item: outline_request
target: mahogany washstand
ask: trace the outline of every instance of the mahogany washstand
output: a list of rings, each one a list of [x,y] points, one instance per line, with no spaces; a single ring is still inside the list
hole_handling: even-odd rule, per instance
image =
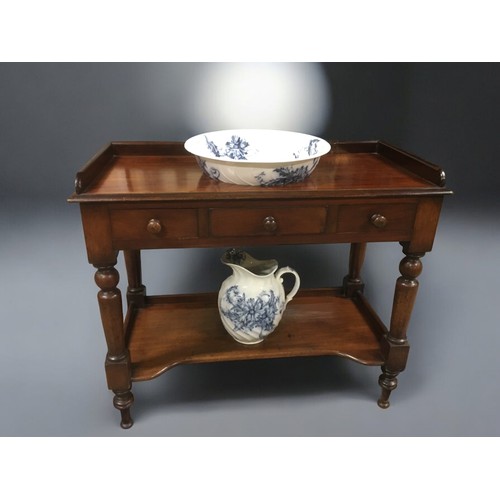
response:
[[[99,288],[98,301],[108,350],[105,365],[108,388],[114,392],[113,404],[121,413],[121,427],[131,428],[132,382],[152,379],[178,364],[300,356],[341,355],[363,364],[381,366],[379,407],[388,408],[390,392],[396,388],[398,374],[405,369],[409,350],[407,329],[418,288],[417,278],[422,270],[421,257],[432,249],[444,195],[452,194],[446,187],[443,170],[419,158],[380,141],[332,144],[332,151],[322,158],[317,168],[305,182],[279,187],[255,187],[226,184],[212,180],[202,173],[193,157],[184,150],[182,142],[112,142],[98,153],[76,174],[75,191],[67,201],[79,203],[89,263],[96,267],[95,280]],[[148,296],[141,276],[141,250],[148,249],[242,246],[322,243],[351,243],[348,272],[341,287],[302,290],[290,304],[277,330],[261,344],[246,347],[234,341],[224,330],[218,313],[216,293],[166,296]],[[363,294],[361,271],[367,242],[400,242],[404,253],[395,287],[392,315],[387,329]],[[128,308],[124,319],[118,272],[115,268],[119,251],[123,251],[128,280],[127,295]]]

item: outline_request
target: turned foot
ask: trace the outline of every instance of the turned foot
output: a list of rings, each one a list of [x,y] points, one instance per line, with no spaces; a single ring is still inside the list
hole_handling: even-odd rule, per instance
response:
[[[379,378],[379,384],[382,389],[381,395],[377,403],[380,408],[387,409],[390,405],[389,398],[391,393],[397,386],[397,376],[399,372],[391,371],[383,367],[382,368],[382,373]]]
[[[130,407],[132,406],[134,399],[133,394],[129,391],[114,391],[115,393],[113,400],[114,407],[121,411],[121,421],[120,425],[123,429],[127,429],[133,426],[133,421],[130,414]]]

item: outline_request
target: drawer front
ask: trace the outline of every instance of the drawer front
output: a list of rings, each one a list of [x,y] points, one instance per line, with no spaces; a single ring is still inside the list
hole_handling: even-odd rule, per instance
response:
[[[319,234],[324,232],[328,208],[320,206],[312,207],[247,208],[210,209],[209,219],[211,235],[217,237],[262,236],[279,235],[296,235]]]
[[[111,221],[113,241],[131,241],[158,242],[166,240],[174,240],[194,238],[198,237],[198,221],[196,209],[138,209],[134,210],[121,209],[117,210],[112,210],[110,215]]]
[[[413,203],[381,204],[374,203],[372,204],[348,205],[341,205],[338,210],[337,227],[337,233],[353,233],[369,235],[375,239],[399,239],[401,240],[409,238],[412,234],[417,205]]]

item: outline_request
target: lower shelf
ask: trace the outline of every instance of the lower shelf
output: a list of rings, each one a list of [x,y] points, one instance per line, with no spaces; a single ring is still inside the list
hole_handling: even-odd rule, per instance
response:
[[[341,295],[341,289],[303,290],[290,302],[277,329],[260,344],[247,346],[237,343],[223,328],[217,308],[217,293],[208,294],[147,297],[146,307],[130,310],[126,327],[132,366],[132,380],[149,380],[179,364],[304,356],[337,355],[347,357],[366,365],[382,365],[384,361],[381,351],[381,340],[385,333],[385,328],[362,296],[347,299]]]

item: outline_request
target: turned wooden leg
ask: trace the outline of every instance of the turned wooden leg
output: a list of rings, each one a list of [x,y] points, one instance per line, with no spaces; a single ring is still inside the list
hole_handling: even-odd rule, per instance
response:
[[[124,391],[114,390],[115,395],[113,401],[114,407],[121,412],[121,427],[125,429],[132,427],[133,423],[133,419],[131,418],[130,409],[133,403],[134,399],[132,392],[130,390]]]
[[[379,378],[379,384],[382,389],[381,395],[378,401],[378,405],[382,408],[385,409],[390,406],[389,397],[391,393],[397,386],[397,376],[400,372],[395,372],[388,370],[384,365],[382,368],[382,373]]]
[[[140,250],[127,250],[123,251],[128,280],[127,295],[127,301],[129,305],[133,303],[138,307],[143,307],[145,303],[146,289],[142,282],[142,276],[141,257]]]
[[[108,349],[105,365],[108,387],[115,393],[114,406],[121,411],[121,427],[126,428],[132,427],[133,422],[130,416],[130,408],[133,402],[133,396],[131,392],[131,379],[130,356],[125,342],[121,293],[117,286],[119,282],[119,274],[113,265],[99,267],[95,274],[95,280],[100,289],[98,293],[98,299],[102,322]]]
[[[390,394],[397,386],[397,375],[405,369],[409,350],[409,346],[406,334],[418,289],[418,277],[422,270],[422,264],[420,260],[424,253],[408,253],[404,250],[405,256],[402,260],[399,267],[401,275],[397,280],[395,289],[392,313],[389,332],[386,339],[385,350],[385,361],[379,381],[382,392],[377,404],[382,408],[389,408],[389,398]]]
[[[358,292],[363,292],[364,284],[361,279],[361,269],[364,261],[366,250],[366,243],[352,243],[350,247],[349,264],[349,274],[343,279],[343,285],[344,295],[347,297],[351,297]]]

